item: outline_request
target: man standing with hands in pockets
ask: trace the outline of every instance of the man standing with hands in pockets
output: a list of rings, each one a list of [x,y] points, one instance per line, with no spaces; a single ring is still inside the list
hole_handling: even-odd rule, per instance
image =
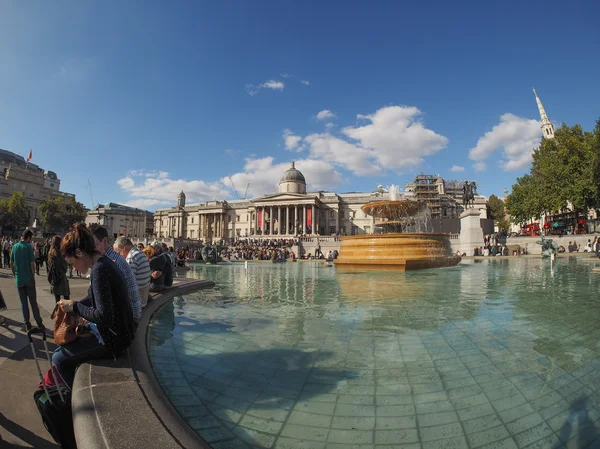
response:
[[[41,318],[37,302],[35,279],[35,257],[31,241],[33,234],[31,230],[26,229],[23,233],[20,241],[13,245],[12,251],[10,257],[10,263],[12,272],[15,278],[16,284],[21,302],[23,316],[25,323],[25,330],[28,331],[32,328],[30,321],[30,314],[28,300],[38,327],[43,328],[42,318]]]

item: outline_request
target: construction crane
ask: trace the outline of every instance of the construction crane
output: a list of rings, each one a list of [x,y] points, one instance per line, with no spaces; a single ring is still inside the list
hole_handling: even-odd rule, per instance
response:
[[[92,202],[92,209],[95,209],[97,206],[97,204],[95,203],[93,195],[92,190],[90,179],[88,179],[88,184],[91,198]]]
[[[240,200],[238,192],[234,185],[232,178],[229,175],[228,178],[234,191],[235,191],[236,197],[239,201],[239,198]]]
[[[247,199],[248,190],[249,190],[250,183],[248,183],[247,186],[244,196],[243,200],[244,199]]]

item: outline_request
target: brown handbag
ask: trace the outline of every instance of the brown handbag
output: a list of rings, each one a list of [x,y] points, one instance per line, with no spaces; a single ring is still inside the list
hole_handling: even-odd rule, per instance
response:
[[[70,343],[78,338],[76,331],[77,327],[80,323],[80,319],[71,313],[65,313],[57,304],[50,318],[55,321],[54,326],[54,339],[55,343],[61,346]]]

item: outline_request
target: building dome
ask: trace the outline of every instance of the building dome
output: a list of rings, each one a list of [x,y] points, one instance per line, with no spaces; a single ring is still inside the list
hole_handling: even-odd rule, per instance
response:
[[[291,168],[286,171],[283,175],[280,180],[279,187],[279,192],[283,193],[306,194],[306,183],[304,175],[300,171],[296,169],[293,161],[292,160]]]
[[[306,185],[305,177],[300,171],[295,168],[295,164],[292,160],[291,168],[285,172],[280,180],[280,184],[287,182],[298,182]]]

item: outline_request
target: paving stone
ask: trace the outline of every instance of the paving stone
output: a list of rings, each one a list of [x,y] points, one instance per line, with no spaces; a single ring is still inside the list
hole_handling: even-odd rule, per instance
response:
[[[503,424],[496,427],[484,430],[467,435],[467,439],[471,447],[478,447],[490,444],[491,443],[508,438],[510,434]]]
[[[426,442],[436,440],[447,439],[458,436],[463,435],[463,430],[459,422],[449,423],[451,424],[438,425],[430,427],[420,428],[421,441]]]

